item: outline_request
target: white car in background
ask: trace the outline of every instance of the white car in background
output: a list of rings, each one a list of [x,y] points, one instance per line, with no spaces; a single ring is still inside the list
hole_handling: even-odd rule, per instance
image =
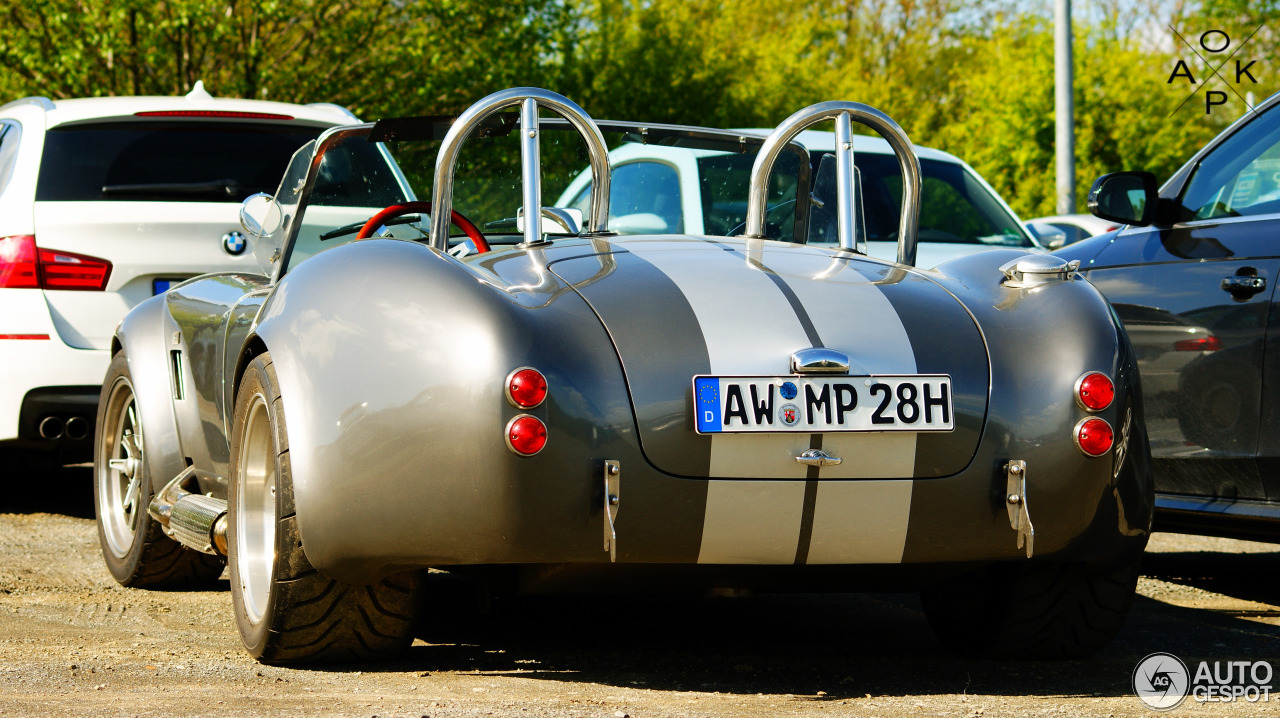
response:
[[[1054,250],[1087,238],[1122,228],[1124,225],[1096,217],[1091,214],[1070,214],[1043,217],[1030,220],[1030,223],[1048,225],[1063,233],[1062,240],[1046,243],[1047,248]]]
[[[745,191],[721,192],[718,188],[734,186],[733,174],[744,187],[749,166],[742,167],[731,152],[712,150],[692,151],[655,144],[629,143],[610,151],[612,170],[610,228],[622,234],[671,233],[730,235],[740,233],[746,216],[745,204],[719,202],[719,196],[745,196]],[[916,266],[930,268],[952,259],[986,249],[1015,247],[1042,252],[1042,245],[990,185],[963,161],[949,153],[916,145],[921,166],[923,198]],[[879,137],[854,135],[854,149],[861,206],[857,232],[871,257],[896,260],[901,184],[898,162],[888,143]],[[822,206],[835,208],[834,133],[805,130],[796,139],[809,152],[813,208],[805,240],[811,244],[836,244],[835,214]],[[590,174],[586,171],[572,181],[557,201],[557,206],[588,211]],[[790,239],[794,201],[784,201],[770,207],[767,224],[773,227],[772,237]],[[763,130],[738,130],[744,134],[763,137],[769,133]]]
[[[252,193],[274,191],[293,153],[328,127],[359,121],[349,110],[332,104],[303,105],[212,97],[198,84],[186,97],[125,97],[58,100],[32,96],[0,106],[0,368],[0,449],[62,450],[49,456],[65,461],[89,457],[101,383],[111,358],[114,329],[130,308],[177,282],[213,271],[261,273],[250,237],[239,231],[238,204]]]

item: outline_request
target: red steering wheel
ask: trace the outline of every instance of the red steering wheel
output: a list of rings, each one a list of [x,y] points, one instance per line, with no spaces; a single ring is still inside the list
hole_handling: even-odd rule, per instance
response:
[[[373,216],[362,226],[355,239],[366,239],[372,236],[375,230],[384,224],[389,219],[406,214],[431,212],[431,203],[424,201],[413,201],[389,206]],[[452,223],[461,229],[476,247],[477,253],[489,252],[491,248],[486,239],[477,226],[470,220],[455,210],[451,210],[451,217]]]

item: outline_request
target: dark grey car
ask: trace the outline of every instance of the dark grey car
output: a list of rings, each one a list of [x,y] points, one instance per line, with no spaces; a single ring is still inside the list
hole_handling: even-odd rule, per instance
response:
[[[921,170],[907,135],[886,115],[856,102],[825,102],[795,113],[765,140],[699,128],[595,122],[567,98],[534,87],[489,95],[450,123],[414,118],[335,128],[297,152],[276,195],[246,199],[242,219],[265,250],[264,274],[206,274],[141,303],[120,326],[100,405],[95,481],[104,559],[116,579],[129,586],[175,585],[230,569],[233,611],[248,652],[276,663],[390,657],[407,646],[423,610],[417,599],[425,569],[443,568],[483,577],[500,590],[535,592],[742,587],[770,590],[920,589],[926,614],[944,643],[966,653],[1078,658],[1101,648],[1118,632],[1132,597],[1152,515],[1150,474],[1134,352],[1103,296],[1062,259],[1011,248],[971,254],[926,271],[914,267],[921,201]],[[745,233],[617,235],[607,225],[614,197],[663,192],[641,174],[609,173],[609,144],[651,143],[721,154],[725,171],[703,187],[724,208],[744,208]],[[868,124],[893,145],[903,179],[896,263],[857,252],[852,121]],[[823,120],[837,123],[835,244],[805,245],[811,198],[808,156],[791,139]],[[593,177],[588,211],[542,205],[542,188],[561,188],[586,167]],[[567,125],[539,120],[539,106],[558,112]]]
[[[1280,257],[1280,94],[1234,124],[1192,158],[1157,191],[1155,176],[1141,171],[1106,175],[1096,182],[1088,200],[1095,215],[1131,226],[1060,249],[1056,255],[1081,261],[1081,270],[1112,302],[1132,338],[1138,357],[1155,470],[1158,530],[1280,541],[1280,399],[1280,328],[1274,292]]]

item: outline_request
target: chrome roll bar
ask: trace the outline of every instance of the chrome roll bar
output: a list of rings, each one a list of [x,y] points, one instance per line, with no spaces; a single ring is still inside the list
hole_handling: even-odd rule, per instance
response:
[[[919,162],[909,138],[899,125],[882,112],[865,104],[843,101],[830,101],[815,104],[801,110],[786,119],[768,136],[755,160],[750,177],[748,211],[745,230],[746,237],[763,238],[768,190],[768,177],[777,158],[788,143],[803,130],[822,121],[834,120],[838,191],[838,234],[840,247],[851,250],[856,250],[855,223],[854,164],[851,121],[856,121],[874,130],[887,140],[897,156],[904,180],[898,242],[898,263],[915,266],[921,195],[921,172]]]
[[[447,250],[456,162],[462,144],[485,119],[504,109],[518,105],[521,109],[521,151],[523,190],[523,216],[532,220],[525,222],[523,247],[541,243],[541,194],[538,107],[546,107],[561,115],[583,136],[588,148],[592,176],[591,209],[588,234],[607,233],[610,185],[608,154],[603,135],[592,119],[576,104],[562,95],[541,88],[519,87],[496,92],[476,102],[458,117],[444,138],[436,160],[430,238],[431,246],[442,251]]]

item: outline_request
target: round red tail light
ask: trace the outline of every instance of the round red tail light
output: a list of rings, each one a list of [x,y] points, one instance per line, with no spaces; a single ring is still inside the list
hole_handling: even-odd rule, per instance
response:
[[[1113,429],[1105,420],[1095,417],[1082,420],[1076,426],[1074,432],[1075,443],[1084,454],[1093,457],[1105,455],[1113,446]]]
[[[540,372],[532,368],[525,367],[514,370],[508,377],[505,389],[508,401],[516,407],[524,409],[531,409],[540,405],[546,398],[548,391],[546,379]]]
[[[506,426],[505,437],[508,447],[514,452],[523,456],[531,456],[538,453],[545,447],[547,440],[547,432],[545,424],[539,419],[531,415],[523,414],[513,418]]]
[[[1099,372],[1090,372],[1079,378],[1076,384],[1076,399],[1078,404],[1086,410],[1096,412],[1108,408],[1114,400],[1115,393],[1114,384],[1108,376]]]

